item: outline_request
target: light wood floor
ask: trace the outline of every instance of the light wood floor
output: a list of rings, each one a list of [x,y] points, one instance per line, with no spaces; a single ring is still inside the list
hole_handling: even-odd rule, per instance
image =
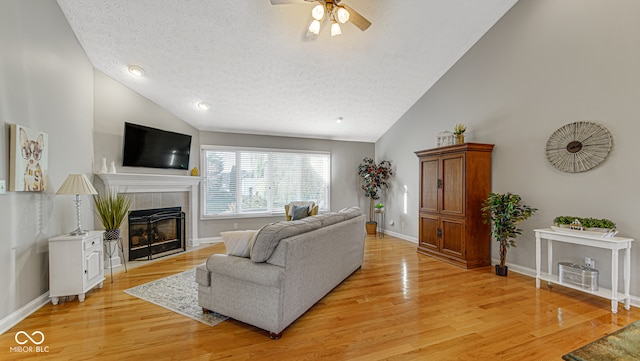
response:
[[[89,292],[84,303],[73,300],[54,306],[49,303],[0,337],[0,359],[69,360],[314,360],[559,360],[562,355],[640,319],[640,310],[625,311],[621,306],[618,315],[610,313],[610,301],[560,287],[535,289],[535,279],[514,273],[505,278],[494,275],[491,268],[464,270],[416,253],[416,244],[389,237],[380,240],[369,236],[366,243],[366,255],[363,267],[335,289],[285,330],[280,340],[270,340],[265,331],[230,319],[213,328],[123,293],[125,289],[182,271],[203,263],[210,253],[224,253],[224,246],[220,244],[172,257],[116,275],[113,285],[107,276],[103,288]],[[45,354],[18,354],[8,352],[15,345],[14,335],[21,330],[31,333],[38,330],[44,333],[49,352]]]

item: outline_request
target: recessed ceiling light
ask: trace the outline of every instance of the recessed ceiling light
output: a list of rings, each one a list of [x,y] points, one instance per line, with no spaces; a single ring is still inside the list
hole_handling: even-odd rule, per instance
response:
[[[336,123],[342,123],[343,119],[343,117],[338,117],[336,121]]]
[[[144,69],[136,65],[132,65],[128,67],[128,70],[131,75],[138,77],[142,77],[144,74]]]
[[[211,105],[209,103],[203,102],[199,102],[197,105],[197,106],[200,110],[207,111],[211,109]]]

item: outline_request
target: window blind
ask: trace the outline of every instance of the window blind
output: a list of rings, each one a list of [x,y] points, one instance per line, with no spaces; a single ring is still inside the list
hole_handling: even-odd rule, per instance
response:
[[[292,201],[314,201],[322,212],[329,209],[330,154],[326,152],[315,152],[233,148],[225,147],[203,147],[202,155],[203,195],[204,217],[217,217],[241,215],[267,215],[284,212],[284,205]]]

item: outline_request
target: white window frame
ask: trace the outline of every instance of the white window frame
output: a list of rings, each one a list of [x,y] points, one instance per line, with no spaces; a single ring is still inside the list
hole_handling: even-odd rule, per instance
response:
[[[332,157],[330,151],[297,150],[293,149],[265,148],[228,146],[208,145],[201,145],[200,158],[200,163],[201,175],[203,179],[200,186],[200,220],[232,219],[237,218],[256,218],[265,217],[284,216],[285,213],[284,208],[272,209],[268,209],[264,212],[237,212],[233,213],[209,215],[205,214],[205,210],[206,206],[205,202],[206,166],[206,151],[213,151],[236,152],[236,159],[238,152],[282,153],[309,154],[319,154],[328,156],[329,163],[328,170],[328,178],[326,194],[327,199],[326,204],[326,208],[320,209],[319,212],[326,212],[330,210],[331,190],[331,163]],[[271,177],[270,168],[267,168],[267,174]],[[241,171],[239,167],[237,171]]]

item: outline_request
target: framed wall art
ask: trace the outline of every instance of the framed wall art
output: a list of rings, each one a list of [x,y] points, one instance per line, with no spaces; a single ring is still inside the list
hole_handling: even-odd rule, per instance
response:
[[[10,133],[10,191],[41,192],[46,191],[48,168],[48,137],[47,133],[32,129],[12,123]]]

